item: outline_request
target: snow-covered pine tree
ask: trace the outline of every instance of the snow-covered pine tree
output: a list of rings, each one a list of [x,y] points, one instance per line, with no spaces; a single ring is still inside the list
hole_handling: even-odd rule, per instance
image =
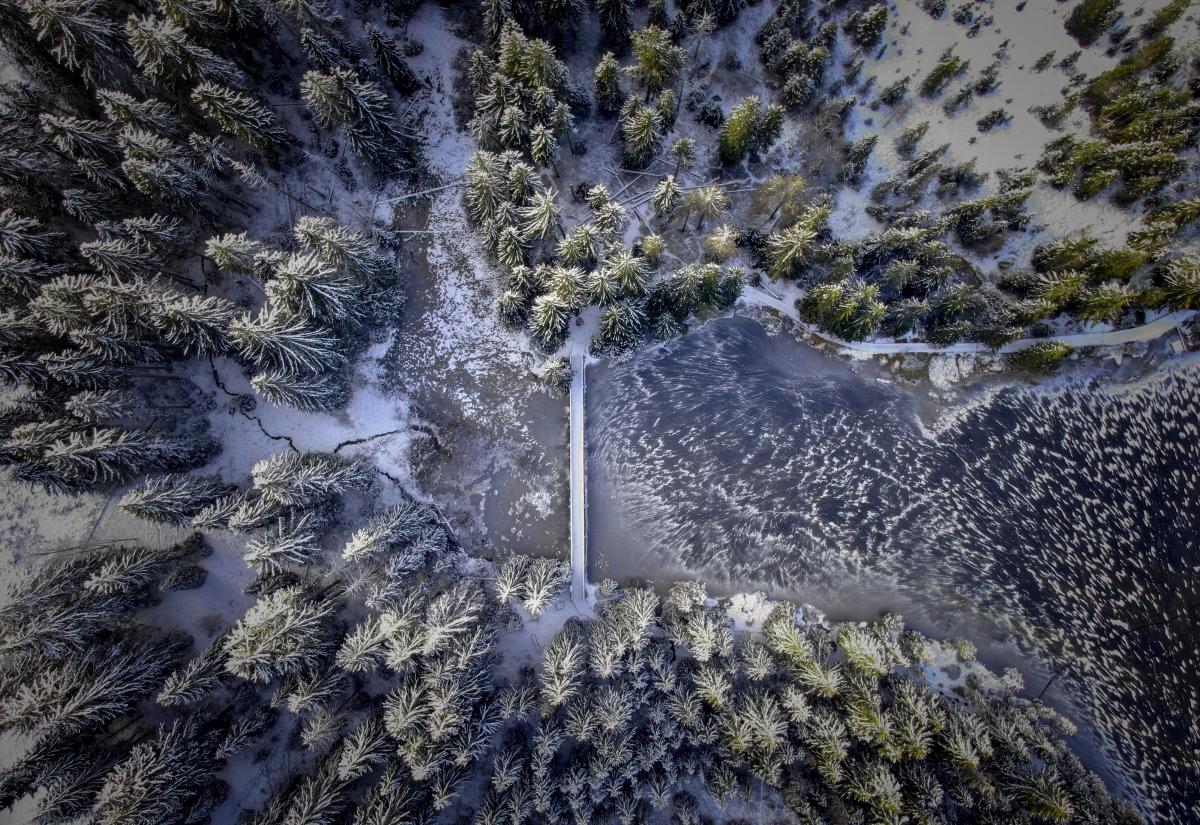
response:
[[[641,257],[637,256],[626,250],[619,250],[610,254],[605,261],[604,267],[616,281],[623,295],[627,297],[635,297],[643,295],[646,290],[646,283],[649,273],[645,262]]]
[[[668,32],[652,25],[644,29],[635,31],[631,33],[635,62],[634,73],[646,91],[645,102],[649,102],[651,95],[660,92],[673,84],[682,70],[685,59],[684,50],[673,43]]]
[[[338,756],[336,752],[302,778],[295,790],[288,799],[282,816],[268,821],[282,825],[331,825],[348,803],[343,790],[345,785],[338,777]]]
[[[67,115],[62,116],[43,112],[39,117],[39,122],[43,131],[62,152],[73,158],[87,157],[113,160],[118,150],[112,124],[97,120],[90,120]]]
[[[61,208],[71,217],[84,224],[94,224],[101,221],[118,209],[116,204],[108,194],[93,191],[81,188],[70,188],[62,190]]]
[[[109,238],[85,242],[79,245],[80,254],[97,272],[114,278],[125,279],[152,274],[160,265],[162,261],[145,246],[126,239]]]
[[[248,534],[268,526],[287,514],[287,508],[278,501],[260,496],[256,491],[240,497],[236,504],[225,519],[224,527],[236,533]],[[228,503],[222,500],[214,504],[222,517],[225,513]],[[217,513],[207,514],[204,510],[194,521],[194,525],[208,515],[216,517]]]
[[[194,87],[191,93],[191,99],[206,115],[216,121],[225,133],[263,149],[287,143],[291,138],[269,108],[246,93],[212,82],[203,82]]]
[[[551,641],[545,650],[541,675],[540,694],[544,706],[551,712],[568,702],[579,690],[583,679],[586,661],[586,649],[579,625],[569,622]]]
[[[309,452],[305,453],[285,452],[259,462],[252,468],[252,478],[256,489],[267,499],[288,507],[301,508],[312,507],[346,491],[367,489],[373,480],[370,470],[364,465],[355,461],[347,461],[329,453]]]
[[[11,257],[53,258],[61,244],[65,241],[65,237],[59,233],[47,230],[38,220],[20,215],[11,208],[7,208],[0,212],[0,252]]]
[[[730,203],[728,195],[720,186],[714,184],[700,187],[689,191],[683,200],[685,211],[683,224],[685,228],[691,213],[697,213],[696,231],[700,230],[705,219],[713,219],[725,213],[728,209]]]
[[[126,93],[116,90],[102,89],[96,91],[96,97],[105,113],[111,121],[124,129],[130,129],[162,134],[173,137],[183,132],[183,123],[177,111],[164,101],[155,99],[140,100]]]
[[[644,301],[636,299],[623,299],[606,308],[602,314],[600,330],[593,341],[592,347],[595,352],[623,352],[635,347],[645,335],[648,319]]]
[[[152,696],[175,661],[174,645],[145,641],[130,641],[121,643],[91,645],[85,651],[22,673],[16,683],[23,686],[0,699],[0,727],[49,739],[58,736],[76,736],[96,730],[131,711],[138,703]]]
[[[768,273],[773,278],[783,278],[792,276],[809,261],[817,236],[815,231],[802,221],[771,236],[768,240],[766,257],[768,261]]]
[[[31,26],[40,40],[48,45],[55,58],[66,68],[79,71],[88,82],[96,82],[115,70],[126,53],[116,25],[103,12],[104,6],[96,0],[29,0],[22,4]]]
[[[327,70],[333,67],[345,65],[345,57],[335,41],[327,37],[323,33],[309,26],[304,26],[300,33],[300,42],[302,50],[309,63],[321,70]]]
[[[307,106],[322,126],[341,129],[352,152],[364,159],[373,162],[383,162],[395,153],[397,133],[390,102],[386,94],[375,84],[359,77],[349,69],[334,67],[325,72],[310,71],[305,74],[301,86],[302,95]]]
[[[595,101],[599,111],[607,115],[614,115],[621,111],[625,100],[625,93],[622,88],[620,75],[621,69],[615,55],[611,52],[606,52],[597,65],[594,74]]]
[[[185,355],[221,355],[227,353],[232,346],[229,336],[229,327],[236,315],[236,306],[225,299],[213,296],[167,294],[151,319],[155,329],[162,338],[179,348]]]
[[[148,520],[182,527],[188,524],[203,509],[231,492],[234,488],[214,477],[199,476],[180,474],[170,474],[150,478],[123,496],[120,501],[120,506],[135,516]]]
[[[529,320],[531,334],[542,348],[551,352],[557,349],[566,339],[570,312],[566,304],[553,294],[546,294],[535,298]]]
[[[224,664],[225,654],[223,646],[224,634],[209,644],[199,655],[189,660],[185,666],[174,671],[165,681],[156,698],[157,702],[165,707],[177,707],[185,705],[194,705],[221,685],[227,674]]]
[[[322,325],[331,326],[356,321],[362,310],[362,287],[321,256],[311,253],[294,253],[281,262],[274,271],[274,275],[267,284],[266,291],[271,305],[286,313],[311,319]]]
[[[211,448],[211,443],[202,438],[129,430],[113,427],[94,426],[82,431],[72,433],[51,443],[35,464],[44,467],[48,474],[46,480],[59,490],[75,490],[123,480],[151,470],[182,468],[204,456]]]
[[[261,574],[270,574],[283,572],[293,566],[300,567],[320,555],[321,549],[317,543],[318,536],[314,527],[315,521],[312,513],[307,513],[297,518],[279,519],[272,529],[248,541],[244,557],[247,563]]]
[[[108,390],[100,391],[84,390],[73,395],[63,402],[63,412],[83,423],[90,424],[108,421],[126,416],[131,412],[135,403],[133,396],[122,390]]]
[[[164,18],[129,16],[126,25],[126,34],[139,68],[151,79],[169,86],[176,86],[197,81],[232,86],[244,86],[244,77],[234,64],[194,42],[183,28]]]
[[[68,272],[71,267],[66,264],[48,263],[28,258],[0,254],[0,294],[12,302],[12,306],[25,303],[37,295],[45,283]],[[0,332],[0,341],[10,344],[15,343],[15,339]]]
[[[658,110],[640,103],[631,97],[626,103],[621,118],[621,130],[624,141],[624,162],[632,168],[639,169],[645,167],[657,152],[663,136],[663,120]]]
[[[320,666],[330,647],[330,620],[336,613],[336,605],[326,600],[310,598],[299,586],[289,586],[277,590],[259,599],[233,627],[225,641],[226,668],[236,676],[255,682],[265,683],[276,677],[301,670]]]
[[[369,23],[365,27],[369,47],[377,65],[381,71],[401,94],[410,95],[420,87],[421,82],[404,59],[393,38],[374,25]]]
[[[533,195],[529,204],[518,211],[522,221],[521,233],[525,240],[543,239],[557,227],[561,233],[561,226],[558,219],[559,211],[556,193],[552,190],[544,190]]]
[[[631,18],[632,4],[631,0],[593,0],[600,19],[601,26],[609,42],[623,49],[628,40],[631,27]]]
[[[213,754],[218,759],[225,760],[260,740],[274,725],[279,714],[274,708],[260,706],[247,713],[238,715],[225,730]]]
[[[702,241],[702,247],[705,259],[710,262],[723,263],[736,254],[739,232],[727,223],[721,226],[713,229]]]
[[[554,597],[564,591],[570,580],[570,567],[565,561],[543,557],[538,557],[531,560],[525,571],[520,594],[522,604],[531,615],[537,617],[549,606]]]
[[[338,778],[343,781],[353,781],[365,775],[378,765],[387,764],[393,748],[381,719],[378,715],[373,714],[364,718],[347,737],[342,747],[338,761]]]
[[[267,401],[272,404],[289,407],[303,411],[316,411],[331,410],[343,407],[350,397],[350,384],[341,372],[332,372],[300,376],[282,370],[270,370],[254,375],[250,380],[252,388]]]
[[[651,205],[656,215],[669,222],[682,195],[674,175],[668,175],[657,183],[651,197]]]
[[[434,522],[436,516],[431,508],[407,500],[402,504],[389,508],[371,519],[369,523],[355,532],[344,547],[342,553],[344,559],[351,562],[367,560],[416,540],[424,527]]]
[[[305,317],[268,305],[257,315],[244,315],[231,321],[229,329],[230,337],[247,359],[264,368],[276,368],[298,375],[304,375],[326,372],[338,369],[344,364],[345,356],[337,336],[327,329],[315,326]]]
[[[139,192],[156,201],[182,206],[194,210],[199,208],[208,184],[207,173],[198,165],[198,160],[192,151],[162,135],[127,127],[121,134],[120,143],[124,156],[121,169]]]
[[[292,233],[300,244],[322,257],[330,265],[343,269],[351,276],[363,279],[373,284],[390,281],[395,276],[395,267],[380,250],[360,233],[330,218],[315,216],[302,216],[295,226]]]
[[[161,725],[152,737],[133,746],[128,756],[108,773],[94,803],[92,821],[98,825],[182,825],[203,811],[197,803],[205,786],[220,767],[213,755],[214,745],[211,734],[202,731],[195,717]]]
[[[206,243],[205,253],[218,267],[235,272],[252,274],[261,282],[267,281],[275,266],[284,259],[285,253],[270,248],[262,242],[249,238],[246,233],[229,233],[212,237]]]
[[[165,549],[119,546],[105,553],[99,566],[82,584],[86,590],[103,595],[124,594],[131,597],[144,591],[161,580],[184,558],[194,554],[202,545],[186,543]]]

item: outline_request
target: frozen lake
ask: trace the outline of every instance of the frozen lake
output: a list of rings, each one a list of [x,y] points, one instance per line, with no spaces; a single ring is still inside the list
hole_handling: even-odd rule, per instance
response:
[[[1049,695],[1085,724],[1092,764],[1164,821],[1187,821],[1199,815],[1200,783],[1194,756],[1200,746],[1200,669],[1192,611],[1200,601],[1196,533],[1200,516],[1197,408],[1200,369],[1181,362],[1133,386],[1076,382],[1055,390],[1007,387],[923,422],[913,395],[782,335],[770,337],[753,320],[721,319],[621,364],[597,366],[588,373],[589,537],[593,578],[644,579],[663,587],[684,577],[707,580],[715,593],[758,589],[821,608],[836,618],[867,619],[893,609],[930,635],[971,637],[989,666],[1020,665],[1031,693],[1039,693],[1055,667],[1071,662]]]

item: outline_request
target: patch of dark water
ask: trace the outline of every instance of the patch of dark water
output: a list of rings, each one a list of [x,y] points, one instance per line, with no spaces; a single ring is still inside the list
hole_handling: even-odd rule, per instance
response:
[[[761,589],[773,596],[813,604],[836,618],[869,619],[890,608],[930,635],[970,637],[991,667],[1018,664],[1035,695],[1055,670],[1067,666],[1048,698],[1067,699],[1094,749],[1089,761],[1163,822],[1194,818],[1200,787],[1194,756],[1200,746],[1200,676],[1194,619],[1200,595],[1196,532],[1200,516],[1200,376],[1194,366],[1178,365],[1130,388],[1072,382],[1053,391],[1016,386],[987,394],[926,426],[906,391],[857,373],[787,336],[768,337],[752,320],[718,320],[621,364],[597,366],[589,374],[589,545],[595,576],[650,580],[663,587],[678,579],[704,579],[718,593]]]

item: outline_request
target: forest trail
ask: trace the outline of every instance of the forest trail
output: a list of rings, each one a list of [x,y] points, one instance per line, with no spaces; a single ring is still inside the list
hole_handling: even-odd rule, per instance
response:
[[[931,354],[964,353],[993,353],[997,351],[980,342],[964,342],[943,346],[919,342],[857,342],[847,341],[820,330],[802,320],[796,308],[788,304],[786,300],[758,287],[746,286],[739,300],[742,304],[773,308],[804,327],[806,331],[843,349],[866,354],[926,353]],[[1196,314],[1195,310],[1177,310],[1146,324],[1130,328],[1105,332],[1083,333],[1020,339],[1002,347],[998,353],[1011,353],[1050,341],[1063,342],[1074,347],[1109,346],[1155,339],[1175,330],[1184,322]]]
[[[571,355],[572,380],[570,392],[570,498],[571,550],[571,597],[577,608],[585,612],[590,610],[586,588],[587,565],[586,546],[586,477],[584,411],[586,354],[574,351]]]

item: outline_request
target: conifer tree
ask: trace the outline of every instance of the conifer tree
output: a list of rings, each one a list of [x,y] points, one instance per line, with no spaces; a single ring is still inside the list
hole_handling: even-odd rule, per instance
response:
[[[624,299],[613,304],[602,312],[600,330],[593,344],[593,350],[597,352],[621,352],[632,348],[640,342],[646,331],[648,320],[643,302],[635,299]]]
[[[300,508],[313,506],[350,489],[364,490],[370,486],[371,476],[368,469],[359,463],[343,460],[332,454],[312,452],[305,453],[285,452],[259,462],[251,469],[254,485],[264,498],[284,506]]]
[[[301,31],[300,36],[301,48],[305,56],[311,64],[322,70],[327,70],[333,67],[342,66],[345,61],[342,53],[337,44],[323,33],[309,26],[304,26]]]
[[[661,180],[656,186],[651,198],[651,204],[656,215],[669,221],[679,201],[681,193],[673,175],[669,175]]]
[[[376,63],[384,75],[402,95],[410,95],[420,87],[420,81],[404,59],[392,38],[373,24],[368,23],[365,28],[369,46]]]
[[[558,150],[558,141],[553,132],[544,125],[539,124],[532,127],[530,131],[530,147],[529,151],[530,157],[537,166],[543,167],[548,166],[552,168],[557,176],[558,172],[554,160]]]
[[[165,681],[155,700],[165,707],[175,707],[197,703],[221,684],[226,672],[224,665],[223,637],[219,637],[198,656],[188,661],[186,665],[172,673]]]
[[[675,141],[671,146],[670,153],[676,160],[676,164],[671,177],[677,176],[680,170],[690,170],[694,164],[696,159],[696,144],[694,140],[690,138],[684,137]]]
[[[273,528],[247,542],[244,557],[248,565],[254,568],[262,575],[277,574],[285,571],[292,566],[303,566],[320,554],[320,548],[316,543],[318,537],[314,525],[313,513],[307,513],[297,518],[277,520]]]
[[[214,296],[203,297],[196,295],[167,295],[158,305],[151,321],[157,332],[166,340],[178,347],[186,355],[220,355],[229,351],[231,347],[228,330],[235,316],[235,306],[230,302]]]
[[[1163,293],[1168,305],[1175,309],[1193,309],[1200,308],[1200,264],[1185,259],[1172,262],[1168,264],[1162,277]]]
[[[179,474],[152,477],[124,495],[120,501],[120,506],[135,516],[151,521],[184,527],[203,509],[231,492],[233,488],[216,478]]]
[[[353,534],[343,549],[342,554],[344,559],[354,562],[367,560],[384,552],[414,542],[425,527],[432,523],[435,514],[430,508],[407,501],[400,505],[387,509]]]
[[[45,230],[39,221],[20,215],[9,207],[0,212],[0,251],[7,256],[44,258],[53,256],[56,246],[64,240],[61,234]]]
[[[74,158],[84,157],[110,159],[115,156],[117,149],[115,137],[110,124],[102,121],[83,119],[68,115],[62,116],[44,112],[38,117],[42,129],[62,152]]]
[[[361,287],[325,260],[323,256],[309,253],[291,255],[275,269],[274,276],[268,283],[266,291],[272,306],[290,314],[308,318],[325,325],[355,320],[361,310]]]
[[[155,270],[160,261],[144,246],[125,239],[103,239],[81,243],[79,249],[80,253],[93,269],[104,275],[120,279],[147,275]]]
[[[342,269],[352,276],[373,283],[390,280],[395,268],[362,234],[330,218],[313,216],[302,216],[296,224],[293,233],[299,243],[322,256],[329,264]]]
[[[535,299],[530,316],[530,332],[542,348],[548,351],[556,350],[566,338],[569,314],[568,306],[556,295],[546,294]]]
[[[702,241],[702,248],[705,256],[710,262],[723,263],[736,253],[738,233],[731,225],[726,224],[712,230]]]
[[[328,623],[336,611],[335,605],[328,601],[308,597],[299,586],[288,586],[275,591],[259,599],[233,627],[224,641],[224,650],[227,656],[226,667],[231,674],[255,682],[265,683],[276,677],[319,666],[329,647]]]
[[[173,649],[165,643],[129,642],[117,644],[96,644],[79,653],[54,662],[48,662],[28,676],[24,687],[0,699],[0,726],[26,734],[36,733],[45,740],[61,736],[75,736],[96,730],[131,711],[137,704],[153,695],[174,663]]]
[[[202,81],[229,86],[243,85],[242,75],[232,63],[192,41],[183,28],[168,20],[160,18],[130,16],[126,24],[126,33],[135,58],[142,71],[153,80],[172,85],[196,81]]]
[[[729,203],[729,197],[719,185],[707,185],[689,191],[684,199],[683,205],[686,211],[683,226],[686,227],[687,220],[692,212],[697,213],[696,231],[701,228],[705,219],[712,219],[718,217],[728,209]]]
[[[322,126],[342,129],[352,152],[368,161],[383,162],[395,151],[396,129],[389,99],[378,86],[360,78],[347,68],[334,67],[325,72],[309,71],[304,76],[301,89],[305,103]]]
[[[215,120],[225,133],[263,149],[288,142],[289,137],[271,110],[245,93],[211,82],[203,82],[192,89],[191,99],[206,115]]]
[[[337,337],[327,330],[313,325],[305,318],[275,307],[267,307],[256,316],[244,315],[230,323],[229,335],[245,357],[261,367],[273,367],[299,375],[319,373],[341,368],[345,358]]]
[[[163,136],[140,130],[127,128],[121,135],[120,142],[125,157],[121,164],[122,171],[140,192],[154,200],[180,205],[193,209],[198,208],[207,186],[207,174],[191,151]]]
[[[93,806],[93,821],[99,825],[164,825],[168,823],[184,823],[203,809],[198,803],[203,788],[219,765],[214,761],[210,737],[200,732],[195,719],[185,719],[161,726],[153,737],[134,746],[127,757],[107,774]]]
[[[561,234],[561,226],[558,219],[559,209],[556,200],[556,195],[553,191],[547,190],[534,195],[530,203],[519,211],[523,222],[521,232],[524,239],[543,239],[552,232],[554,228],[558,228]]]
[[[598,111],[610,116],[620,112],[626,97],[621,85],[620,74],[621,69],[613,52],[606,52],[597,65],[594,75],[595,99]]]
[[[113,71],[123,52],[122,45],[116,26],[102,13],[102,4],[93,0],[29,0],[23,4],[31,25],[40,41],[48,44],[56,59],[66,68],[80,71],[87,80],[94,82]]]
[[[756,153],[768,147],[777,139],[782,126],[783,112],[782,107],[773,104],[763,109],[760,99],[755,96],[748,96],[735,106],[721,128],[718,140],[719,156],[724,164],[731,165],[740,161],[748,152]]]
[[[656,26],[651,25],[645,29],[632,32],[633,51],[636,61],[634,72],[640,82],[646,90],[646,102],[648,102],[651,94],[660,92],[674,83],[682,70],[685,56],[683,50],[672,43],[669,34]]]
[[[631,25],[631,18],[632,4],[631,0],[594,0],[595,6],[599,15],[601,26],[608,41],[622,48],[628,42]]]
[[[872,48],[878,43],[887,24],[887,6],[883,4],[878,4],[867,9],[854,12],[847,19],[845,27],[855,44],[864,49]]]
[[[706,38],[707,38],[717,29],[717,21],[715,15],[709,11],[705,11],[696,15],[692,21],[691,26],[691,31],[696,40],[695,47],[692,57],[694,61],[698,57],[701,46]]]
[[[246,233],[231,233],[211,238],[206,242],[205,254],[214,261],[218,267],[235,272],[254,273],[260,280],[265,281],[276,261],[283,259],[283,253],[276,253],[261,242],[249,238]]]
[[[181,468],[203,456],[209,445],[203,440],[181,436],[169,436],[119,428],[94,426],[82,431],[73,432],[52,442],[34,464],[45,468],[46,474],[42,479],[46,485],[63,490],[77,489],[120,481],[150,470]]]
[[[126,129],[139,130],[152,133],[161,133],[168,136],[176,136],[184,129],[177,112],[160,99],[139,100],[126,93],[114,90],[102,89],[96,92],[96,96],[107,117],[114,123]]]
[[[250,380],[251,387],[269,403],[308,412],[338,409],[345,405],[350,395],[350,386],[344,375],[339,372],[331,372],[299,376],[283,370],[271,370],[254,375]]]
[[[656,109],[642,105],[635,100],[631,100],[627,104],[621,118],[621,128],[624,141],[624,159],[626,164],[635,169],[640,169],[647,165],[658,149],[662,138],[663,124],[661,116]]]

